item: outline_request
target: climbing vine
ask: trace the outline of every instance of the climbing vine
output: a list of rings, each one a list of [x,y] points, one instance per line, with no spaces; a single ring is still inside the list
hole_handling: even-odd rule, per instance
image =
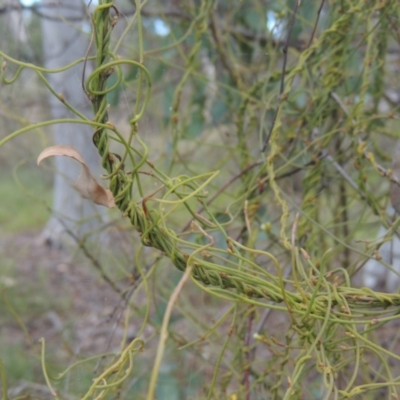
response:
[[[391,365],[400,361],[394,347],[389,350],[378,341],[380,329],[398,320],[400,294],[380,292],[354,284],[354,276],[370,258],[378,259],[382,241],[374,241],[375,232],[365,232],[371,220],[390,228],[387,239],[395,235],[400,219],[393,222],[386,214],[388,184],[399,184],[391,169],[384,142],[396,140],[397,106],[388,113],[380,111],[391,72],[387,54],[388,45],[399,47],[398,21],[400,9],[396,1],[370,2],[352,0],[323,2],[312,7],[290,0],[275,17],[287,23],[283,40],[268,34],[266,41],[231,31],[217,20],[219,13],[235,19],[224,6],[210,0],[185,5],[182,12],[192,17],[181,26],[186,30],[170,44],[156,51],[177,49],[185,63],[174,87],[167,126],[172,152],[168,161],[158,164],[151,161],[154,150],[142,136],[141,123],[152,101],[153,76],[149,66],[154,51],[145,49],[142,15],[146,2],[135,0],[137,39],[136,60],[118,55],[113,49],[113,36],[121,15],[118,4],[110,0],[101,0],[91,15],[93,56],[82,57],[73,64],[94,62],[94,69],[84,80],[84,90],[93,106],[94,118],[90,119],[68,103],[46,80],[46,73],[58,73],[70,67],[50,71],[12,58],[3,53],[2,79],[4,84],[13,85],[24,68],[33,69],[47,89],[75,114],[76,118],[39,122],[34,128],[66,122],[93,126],[93,140],[106,173],[103,177],[123,217],[128,219],[140,236],[142,246],[156,249],[169,263],[184,274],[167,308],[161,331],[157,357],[148,390],[148,399],[153,399],[173,306],[187,278],[205,293],[230,303],[231,331],[221,346],[207,390],[207,398],[217,398],[224,391],[220,371],[232,334],[246,336],[236,368],[243,374],[228,373],[224,378],[242,398],[250,399],[250,393],[268,393],[268,398],[293,399],[310,395],[305,383],[312,381],[319,383],[317,398],[356,398],[360,396],[373,396],[381,390],[389,398],[398,396],[398,368],[393,372]],[[107,398],[107,393],[123,387],[132,374],[134,361],[146,347],[142,334],[148,318],[148,306],[142,327],[138,335],[96,379],[83,398]],[[202,134],[188,133],[207,102],[201,98],[201,109],[193,107],[196,84],[215,89],[214,106],[227,109],[218,122],[215,114],[212,127],[202,120],[201,132],[229,131],[215,146],[220,152],[216,160]],[[118,130],[112,118],[108,95],[126,82],[126,68],[136,70],[136,78],[130,87],[135,93],[127,136]],[[287,324],[278,341],[264,326],[271,313],[283,315]],[[206,75],[200,59],[220,68],[214,81]],[[152,270],[141,268],[138,261],[138,279],[146,286]],[[33,128],[29,126],[13,132],[0,142],[0,146]],[[205,159],[200,167],[189,160],[205,148]],[[190,138],[196,144],[194,150],[180,149],[179,144]],[[48,386],[57,397],[46,371],[43,340],[42,364]],[[250,339],[253,319],[260,320],[260,328]],[[13,77],[7,77],[8,63],[17,67]],[[257,359],[255,348],[263,348],[262,359]],[[218,322],[210,330],[217,332]],[[255,360],[265,364],[261,369]]]

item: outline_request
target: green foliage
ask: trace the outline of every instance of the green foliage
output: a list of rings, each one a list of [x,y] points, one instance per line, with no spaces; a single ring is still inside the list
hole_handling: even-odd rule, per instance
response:
[[[388,238],[394,235],[400,220],[393,223],[386,214],[387,188],[391,180],[389,148],[397,137],[392,120],[398,105],[389,113],[380,111],[395,73],[388,54],[389,46],[399,47],[398,23],[399,5],[396,1],[372,2],[349,0],[311,3],[294,1],[278,2],[271,9],[259,1],[183,2],[178,23],[168,22],[170,32],[159,46],[154,30],[146,31],[146,13],[137,12],[129,22],[135,23],[135,49],[131,49],[128,29],[117,39],[123,46],[119,57],[113,46],[116,5],[110,0],[103,0],[93,11],[93,34],[96,47],[95,68],[84,84],[96,116],[92,121],[64,101],[81,123],[93,126],[93,143],[98,149],[117,207],[139,234],[135,248],[135,270],[121,268],[134,283],[123,291],[126,330],[118,351],[99,368],[93,381],[82,390],[81,398],[108,398],[117,394],[127,399],[134,387],[149,399],[179,397],[245,399],[351,398],[398,397],[398,363],[400,359],[395,350],[397,335],[391,335],[394,345],[388,350],[380,336],[389,323],[398,322],[399,295],[355,286],[351,279],[366,261],[377,256],[380,244],[370,233],[371,222],[389,227]],[[1,53],[4,59],[19,67],[11,78],[3,71],[3,84],[14,84],[23,68],[33,69],[47,86],[44,71]],[[185,392],[181,383],[192,375],[177,363],[189,364],[192,357],[205,372],[193,380],[197,390]],[[131,132],[123,133],[113,119],[113,107],[121,107],[122,100],[131,106],[127,118]],[[41,361],[48,388],[54,392],[53,376],[47,373],[45,343],[42,339]],[[147,136],[142,122],[159,120],[158,129]],[[140,374],[141,363],[147,350],[152,350],[150,367]],[[267,26],[268,11],[273,11],[279,28],[273,30]],[[0,146],[33,127],[19,129],[0,142]],[[136,322],[135,338],[127,340],[128,325]],[[145,247],[155,248],[157,255],[149,262]],[[159,154],[164,140],[169,154]],[[71,370],[90,360],[71,363]],[[177,349],[187,352],[173,360]],[[139,293],[145,304],[135,305]],[[47,126],[47,121],[36,123],[35,128]],[[167,273],[173,264],[177,271]]]

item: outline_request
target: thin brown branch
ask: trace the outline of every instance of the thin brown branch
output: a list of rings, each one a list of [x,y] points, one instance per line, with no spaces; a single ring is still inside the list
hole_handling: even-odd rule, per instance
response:
[[[92,264],[99,272],[103,280],[117,293],[123,298],[123,294],[120,288],[118,288],[114,282],[107,276],[102,265],[98,259],[92,255],[92,254],[88,249],[84,242],[85,241],[80,240],[78,236],[70,229],[68,227],[62,219],[63,218],[58,218],[58,220],[65,230],[65,231],[75,242]],[[50,209],[49,211],[54,214],[53,210]]]
[[[313,41],[318,24],[321,12],[325,2],[325,0],[322,0],[319,8],[317,13],[317,17],[314,25],[312,33],[310,37],[309,42],[307,46],[307,48],[310,47]]]
[[[289,24],[289,27],[287,36],[286,41],[282,50],[284,55],[283,58],[283,63],[281,77],[279,96],[278,104],[276,108],[269,132],[264,142],[263,148],[262,148],[261,152],[265,152],[275,125],[276,121],[282,102],[284,99],[285,79],[287,60],[288,51],[290,39],[293,29],[295,22],[297,11],[301,0],[296,0],[295,4]]]

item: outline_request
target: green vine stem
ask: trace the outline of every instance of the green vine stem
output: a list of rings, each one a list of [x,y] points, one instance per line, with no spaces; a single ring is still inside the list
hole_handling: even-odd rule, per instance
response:
[[[137,61],[121,58],[112,52],[111,38],[119,13],[112,0],[101,0],[93,13],[93,35],[97,54],[89,59],[95,63],[95,68],[85,82],[85,90],[93,106],[95,118],[91,120],[74,108],[48,84],[44,74],[60,72],[86,60],[80,59],[65,67],[51,71],[18,61],[0,52],[1,57],[17,68],[12,77],[6,78],[6,63],[2,68],[3,84],[14,84],[25,67],[35,71],[44,86],[75,114],[76,118],[41,122],[19,129],[0,141],[0,146],[21,134],[53,124],[70,123],[89,125],[94,129],[93,141],[99,152],[109,185],[119,209],[141,236],[139,247],[149,246],[158,250],[179,270],[203,291],[231,302],[235,326],[240,303],[286,313],[290,317],[291,331],[287,336],[272,391],[276,398],[293,398],[303,377],[312,366],[319,370],[327,393],[348,398],[387,385],[379,382],[356,386],[366,350],[380,358],[383,373],[393,387],[399,384],[391,373],[388,358],[400,361],[399,355],[374,343],[370,335],[375,329],[398,318],[400,295],[380,293],[367,288],[351,288],[350,277],[362,260],[378,256],[377,250],[383,241],[368,242],[364,249],[349,242],[346,229],[341,229],[347,218],[337,220],[327,212],[329,196],[321,196],[322,176],[326,175],[329,183],[339,179],[346,188],[344,202],[334,209],[340,214],[351,201],[359,201],[389,229],[384,241],[395,235],[400,219],[390,225],[368,185],[367,168],[390,182],[391,171],[382,171],[373,154],[365,150],[370,138],[366,136],[376,117],[365,112],[371,80],[377,89],[372,108],[376,111],[384,88],[382,56],[388,44],[388,20],[382,5],[389,4],[394,15],[399,12],[396,2],[367,2],[360,0],[343,1],[341,7],[332,6],[332,22],[329,28],[314,36],[308,47],[291,56],[286,71],[284,91],[278,96],[279,105],[269,139],[267,152],[255,160],[246,130],[259,131],[258,138],[262,139],[264,127],[257,129],[255,116],[264,114],[277,100],[276,84],[281,75],[274,70],[247,84],[242,68],[227,67],[235,55],[223,47],[224,40],[213,14],[214,1],[204,0],[197,4],[196,15],[177,41],[159,50],[180,46],[190,35],[189,51],[181,56],[186,66],[175,66],[182,74],[176,86],[172,104],[172,140],[179,141],[179,108],[184,87],[191,78],[205,80],[196,70],[202,41],[214,39],[214,47],[235,85],[219,82],[218,88],[229,92],[236,100],[234,112],[239,144],[236,149],[241,170],[235,179],[242,181],[241,191],[225,208],[230,223],[243,216],[243,234],[236,240],[225,230],[228,223],[221,223],[209,205],[208,191],[218,187],[219,171],[171,176],[156,167],[149,159],[149,149],[140,136],[139,124],[149,103],[152,78],[144,63],[156,50],[144,51],[140,12],[145,2],[136,0],[136,17],[139,41]],[[344,54],[360,33],[352,28],[354,19],[361,27],[366,18],[373,18],[381,23],[368,22],[365,55],[358,98],[352,107],[340,99],[341,84],[346,78]],[[112,122],[106,95],[123,81],[123,65],[137,69],[136,95],[129,135],[123,136]],[[125,380],[133,365],[133,353],[142,347],[129,344],[114,366],[121,372],[111,380],[112,369],[93,383],[86,399],[97,391],[103,394]],[[271,230],[271,221],[254,226],[250,209],[257,209],[267,195],[268,188],[273,210],[278,216]],[[304,172],[301,198],[294,199],[279,180],[290,170]],[[343,348],[351,350],[354,363],[347,369],[346,384],[339,390],[335,385],[334,374],[344,368],[337,352]],[[188,234],[199,235],[196,226],[221,236],[226,243],[221,246],[211,243],[206,246],[186,239]],[[170,218],[178,208],[188,213],[195,224],[187,224],[182,233],[171,229]],[[257,229],[273,238],[286,257],[287,265],[264,243],[257,242],[252,233]],[[354,172],[347,174],[340,158],[331,157],[332,143],[338,145],[334,150],[354,156]],[[212,398],[220,363],[230,340],[229,336],[221,349],[208,394]],[[346,257],[346,263],[336,264],[334,258],[339,252],[336,247],[351,250],[357,260]],[[156,181],[158,186],[151,194],[145,193],[144,177]],[[123,155],[110,151],[112,140],[123,146]],[[151,386],[154,391],[163,346],[163,342]],[[302,344],[291,361],[291,346],[295,346],[295,337]],[[139,268],[149,298],[145,268]],[[113,85],[107,86],[108,78],[115,73],[117,80]],[[300,95],[305,97],[303,109],[295,102]],[[298,80],[303,86],[303,93],[295,94]],[[167,332],[168,314],[163,322],[163,334]],[[256,337],[259,343],[270,340],[260,334]],[[44,341],[42,363],[46,380]],[[292,361],[294,366],[288,375],[285,370]],[[214,31],[206,34],[211,19]],[[145,316],[147,321],[150,306],[148,301]],[[320,239],[322,246],[310,245]],[[122,36],[114,49],[121,47]],[[344,140],[333,140],[340,134]],[[262,126],[267,116],[260,118]]]
[[[141,235],[143,244],[160,250],[169,258],[179,270],[185,271],[190,254],[179,249],[177,236],[166,227],[163,215],[153,209],[149,211],[147,204],[149,200],[164,202],[167,200],[143,199],[141,204],[132,199],[132,190],[133,184],[132,173],[124,170],[118,157],[109,151],[108,130],[114,130],[113,125],[109,123],[106,98],[108,91],[106,84],[108,78],[113,71],[109,69],[127,62],[137,66],[146,78],[147,91],[141,111],[130,120],[132,130],[137,136],[137,123],[142,115],[148,100],[151,86],[150,76],[146,68],[142,65],[128,60],[118,59],[109,52],[110,38],[116,20],[109,14],[115,7],[112,1],[102,1],[94,13],[95,39],[97,46],[96,67],[86,83],[86,89],[91,99],[95,112],[94,124],[98,126],[94,134],[93,140],[102,158],[102,163],[110,177],[110,189],[114,194],[117,205],[123,214],[127,216]],[[265,272],[254,273],[249,271],[228,268],[194,256],[192,276],[205,285],[220,287],[224,291],[212,290],[214,294],[220,294],[226,297],[264,306],[268,305],[253,299],[261,298],[280,303],[285,302],[287,307],[302,315],[306,309],[318,318],[319,310],[324,310],[329,303],[329,286],[321,287],[321,291],[305,298],[284,289],[282,285],[283,280]],[[400,305],[400,296],[380,294],[364,289],[358,289],[357,293],[344,287],[339,287],[349,305],[376,307]],[[239,261],[242,250],[253,255],[255,250],[241,245],[232,240],[228,240],[228,252]],[[272,165],[273,156],[270,157],[271,162],[267,162],[270,180],[279,200],[281,191],[273,184],[275,174]],[[176,186],[171,181],[164,181],[166,188],[172,193],[177,193],[177,189],[185,185],[179,178]],[[285,203],[281,200],[284,210],[282,217],[283,221],[287,219],[288,213]],[[149,163],[144,155],[139,163]],[[304,308],[304,301],[313,301]],[[273,146],[275,132],[270,139]],[[287,239],[285,239],[286,247],[291,247]],[[317,45],[307,50],[310,54]],[[209,250],[222,252],[220,249],[213,248]],[[268,258],[272,258],[272,254],[264,253]],[[333,298],[332,305],[338,304]],[[129,142],[127,152],[131,151]],[[303,61],[308,58],[304,54]],[[226,290],[234,288],[234,292]],[[266,275],[267,280],[260,276]],[[187,199],[180,201],[184,204]],[[111,57],[115,61],[108,61]],[[192,178],[192,182],[199,178]],[[290,75],[295,76],[293,71]]]

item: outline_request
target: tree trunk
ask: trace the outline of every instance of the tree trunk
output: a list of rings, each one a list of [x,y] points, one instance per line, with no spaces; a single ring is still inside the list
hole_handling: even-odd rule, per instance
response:
[[[373,289],[384,289],[389,292],[394,292],[398,291],[400,284],[400,239],[395,231],[393,239],[382,244],[379,250],[380,259],[376,259],[372,258],[368,260],[363,269],[363,281],[364,285]],[[395,183],[391,183],[390,190],[391,205],[387,209],[387,214],[392,217],[400,214],[400,189],[399,185]],[[400,181],[400,141],[398,141],[393,156],[392,168],[394,177]],[[387,233],[385,228],[381,227],[379,231],[378,237],[381,238]],[[391,266],[393,270],[390,270],[380,262],[383,261]]]
[[[71,236],[71,232],[78,237],[97,229],[106,215],[106,208],[97,206],[88,200],[81,198],[72,185],[79,174],[80,166],[69,158],[63,157],[55,157],[55,165],[53,213],[40,239],[49,244],[61,244]],[[89,44],[90,34],[83,31],[88,31],[90,24],[86,15],[86,6],[82,0],[61,0],[55,3],[54,0],[46,0],[41,3],[54,5],[43,9],[43,13],[49,18],[42,18],[41,24],[42,30],[45,67],[51,69],[59,68],[85,56]],[[92,141],[93,129],[87,125],[71,124],[55,124],[54,129],[54,144],[73,146],[80,152],[94,175],[98,177],[101,172],[100,157]],[[82,79],[83,63],[62,72],[47,75],[48,80],[57,93],[61,93],[68,102],[82,113],[92,118],[91,104],[82,88]],[[78,118],[57,98],[49,94],[49,104],[52,118]],[[86,77],[90,72],[90,67],[88,62],[86,69]]]

